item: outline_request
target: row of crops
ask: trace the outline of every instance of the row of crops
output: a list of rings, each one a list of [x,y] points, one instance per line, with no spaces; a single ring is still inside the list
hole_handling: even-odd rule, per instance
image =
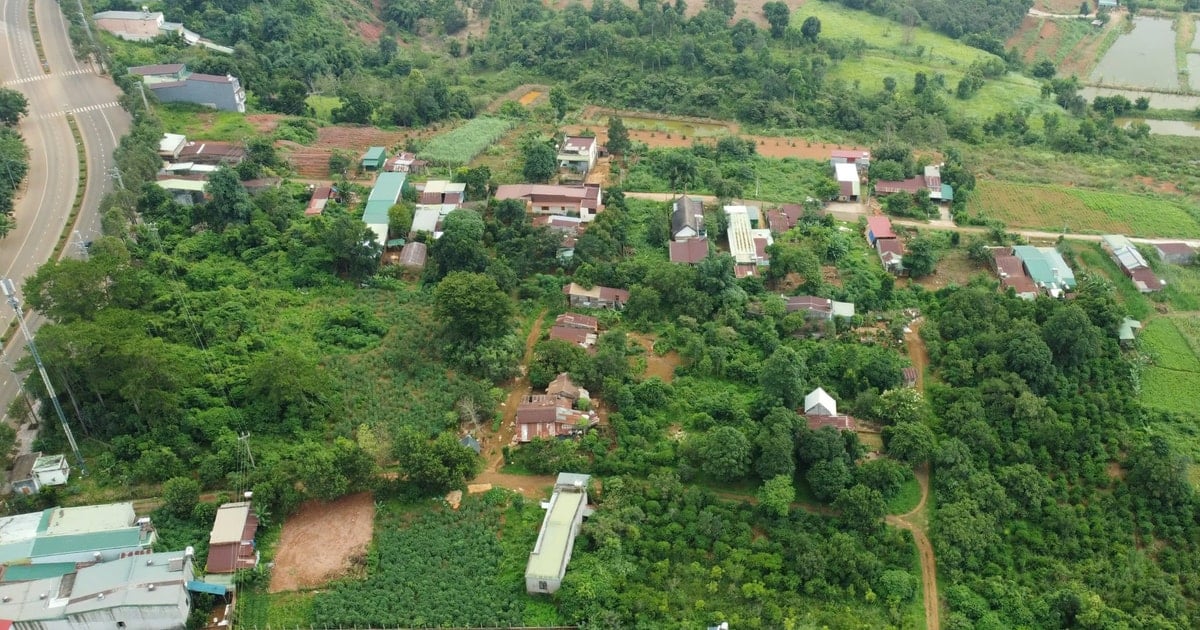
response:
[[[503,137],[511,127],[510,121],[492,117],[478,117],[457,128],[432,138],[424,149],[419,152],[420,157],[436,165],[461,166],[472,160],[489,146]]]

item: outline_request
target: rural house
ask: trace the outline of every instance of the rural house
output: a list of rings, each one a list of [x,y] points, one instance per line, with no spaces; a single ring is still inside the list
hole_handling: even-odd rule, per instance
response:
[[[164,133],[162,138],[159,143],[158,155],[166,160],[177,159],[187,143],[186,136],[182,134]]]
[[[218,165],[227,164],[232,166],[241,162],[245,155],[245,150],[241,145],[225,142],[199,140],[201,141],[188,141],[180,148],[177,159],[183,162],[190,162],[196,164]]]
[[[259,522],[249,499],[251,493],[247,492],[245,501],[223,504],[218,508],[210,534],[209,549],[205,572],[209,574],[232,574],[241,569],[252,569],[258,565],[259,555],[254,541]]]
[[[560,374],[547,385],[547,395],[555,399],[566,402],[573,406],[581,400],[590,400],[590,395],[589,391],[575,384],[571,379],[569,374],[565,372]]]
[[[805,396],[804,405],[804,414],[809,430],[818,430],[827,426],[843,431],[857,431],[857,420],[852,417],[838,413],[836,401],[824,390],[819,387]]]
[[[207,182],[206,177],[174,177],[166,175],[156,178],[156,185],[168,192],[176,203],[185,206],[191,206],[204,201]]]
[[[600,421],[594,411],[583,411],[574,409],[572,401],[561,397],[547,395],[529,395],[518,407],[516,413],[516,430],[515,439],[521,443],[527,443],[537,438],[548,439],[580,435]]]
[[[305,212],[305,216],[314,216],[322,214],[326,205],[332,196],[334,191],[332,186],[320,186],[315,188],[307,206]]]
[[[595,165],[598,153],[598,144],[595,137],[581,136],[566,136],[558,147],[557,160],[560,169],[570,174],[582,176],[587,174]]]
[[[891,238],[893,239],[877,239],[875,246],[876,251],[885,270],[895,275],[904,275],[907,271],[903,264],[903,245],[899,239]]]
[[[849,149],[836,149],[831,152],[831,158],[830,162],[836,170],[837,164],[852,164],[861,172],[866,172],[869,168],[871,155],[869,151],[865,150]]]
[[[516,199],[524,201],[528,212],[537,215],[563,215],[579,217],[583,222],[590,222],[603,208],[601,187],[596,184],[567,185],[517,184],[499,186],[493,197],[498,201]]]
[[[674,200],[672,208],[671,227],[672,240],[679,242],[695,238],[702,238],[706,235],[703,204],[702,199],[691,197],[683,196]]]
[[[598,331],[598,320],[590,316],[574,313],[563,313],[556,317],[555,326],[561,326],[573,328],[578,328],[594,332]]]
[[[1118,332],[1118,340],[1120,345],[1124,348],[1128,348],[1132,346],[1136,338],[1136,334],[1143,326],[1141,322],[1128,317],[1125,317],[1119,327]]]
[[[1109,10],[1116,9],[1119,4],[1118,0],[1098,0],[1098,9],[1103,10],[1107,9]]]
[[[838,199],[842,201],[858,201],[861,195],[861,177],[860,173],[853,164],[847,163],[834,163],[835,177],[839,187]]]
[[[377,242],[382,245],[388,242],[389,209],[401,199],[402,191],[407,175],[403,173],[384,172],[379,174],[366,203],[363,214],[363,222],[375,233]]]
[[[919,378],[919,371],[914,367],[903,367],[901,371],[902,375],[902,385],[907,388],[912,388],[916,386]]]
[[[1012,254],[1011,248],[992,248],[993,268],[1000,280],[1001,290],[1012,289],[1017,297],[1027,300],[1034,300],[1039,293],[1038,287],[1026,273],[1021,260]]]
[[[78,568],[73,565],[64,573],[51,577],[34,578],[28,581],[14,581],[0,585],[0,618],[8,620],[14,630],[104,630],[124,628],[142,630],[173,630],[186,627],[192,603],[189,588],[201,588],[194,580],[193,559],[190,546],[186,551],[136,554]]]
[[[384,170],[391,172],[400,172],[412,174],[422,173],[428,162],[417,158],[414,153],[402,152],[386,161]]]
[[[238,78],[231,75],[214,75],[189,72],[184,64],[161,64],[157,65],[130,67],[128,73],[141,77],[143,82],[161,102],[183,102],[196,104],[222,111],[245,113],[246,96]]]
[[[569,261],[574,255],[574,250],[579,237],[584,229],[583,221],[578,217],[559,215],[541,215],[533,218],[532,225],[536,227],[544,226],[561,235],[561,241],[556,253],[556,258],[565,262]]]
[[[427,259],[427,245],[421,242],[413,241],[405,244],[401,250],[397,263],[402,266],[414,272],[418,272],[424,269]]]
[[[771,232],[777,235],[785,233],[796,226],[804,215],[804,207],[799,204],[783,204],[778,209],[766,211],[766,219],[767,225]]]
[[[562,340],[572,343],[589,350],[593,349],[598,337],[598,319],[591,317],[573,313],[564,313],[557,317],[554,326],[550,329],[549,338]],[[569,383],[569,378],[565,373],[559,375],[555,382],[565,378]],[[554,396],[555,392],[548,388],[548,394]],[[556,386],[553,381],[551,387]]]
[[[465,201],[465,183],[454,183],[444,180],[431,180],[415,185],[418,195],[418,205],[452,205],[459,208]]]
[[[1147,293],[1162,289],[1166,283],[1158,277],[1150,268],[1149,264],[1142,255],[1133,242],[1123,235],[1104,235],[1101,246],[1140,292]]]
[[[670,262],[680,264],[697,264],[706,258],[709,254],[709,244],[707,238],[695,238],[690,240],[680,241],[673,241],[668,244]]]
[[[233,54],[233,48],[219,45],[187,29],[180,23],[166,22],[162,12],[151,12],[144,9],[140,11],[105,11],[94,14],[93,18],[97,27],[122,39],[132,41],[148,41],[160,36],[178,34],[190,46],[198,46],[227,54]]]
[[[36,512],[0,518],[0,565],[13,563],[39,565],[53,564],[62,568],[77,562],[108,561],[126,554],[150,549],[158,537],[148,518],[139,518],[135,515],[132,503],[122,503],[64,508],[58,507]]]
[[[592,513],[588,506],[588,484],[591,478],[585,474],[560,473],[557,478],[552,496],[547,504],[543,504],[547,511],[533,550],[530,554],[525,574],[527,593],[532,594],[551,594],[559,590],[572,554],[574,540],[579,531],[583,519]]]
[[[62,454],[45,456],[40,452],[22,454],[15,460],[10,478],[11,489],[13,493],[29,495],[39,493],[42,487],[65,485],[70,477],[70,466],[66,457]]]
[[[1061,255],[1057,250],[1051,247],[1015,246],[1012,249],[1014,255],[1020,260],[1025,271],[1039,289],[1052,297],[1060,297],[1069,292],[1073,291],[1077,284],[1073,272]]]
[[[563,287],[563,293],[568,296],[568,301],[571,307],[582,308],[600,308],[621,309],[629,299],[629,291],[601,286],[597,286],[587,289],[573,282]]]
[[[723,207],[728,219],[728,228],[727,232],[731,256],[737,265],[750,265],[761,267],[769,265],[769,257],[766,250],[774,241],[770,229],[757,229],[752,226],[762,215],[757,207],[731,205]]]
[[[1162,261],[1173,264],[1184,265],[1192,264],[1195,259],[1195,249],[1186,243],[1178,242],[1170,243],[1158,243],[1154,245]]]
[[[379,146],[372,146],[363,155],[360,165],[362,170],[383,170],[387,160],[387,155],[385,147]]]
[[[803,311],[808,318],[827,320],[831,320],[835,317],[842,317],[846,318],[853,317],[855,313],[855,305],[851,303],[834,301],[830,299],[813,296],[794,296],[785,298],[785,306],[788,313]]]
[[[592,351],[597,339],[597,333],[586,329],[556,325],[550,328],[548,338],[552,340],[561,340],[578,346],[587,350]]]
[[[923,174],[899,181],[875,181],[874,188],[876,196],[884,196],[901,192],[914,194],[923,189],[929,191],[929,197],[932,201],[941,203],[953,201],[953,190],[950,185],[942,183],[940,175],[940,167],[936,165],[930,165],[925,167]]]
[[[896,239],[897,235],[894,232],[889,218],[885,216],[870,216],[866,219],[867,223],[865,235],[869,244],[874,248],[878,240],[883,239]]]

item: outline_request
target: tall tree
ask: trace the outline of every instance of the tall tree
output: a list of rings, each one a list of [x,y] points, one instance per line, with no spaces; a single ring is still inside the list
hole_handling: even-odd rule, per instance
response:
[[[795,500],[795,489],[790,475],[778,475],[767,480],[760,489],[757,495],[761,505],[770,513],[779,517],[786,517],[789,511],[791,503]]]
[[[18,91],[6,88],[0,88],[0,124],[11,127],[16,125],[21,117],[28,113],[28,102],[24,95]]]
[[[481,273],[453,272],[441,280],[434,292],[434,311],[446,334],[455,341],[476,342],[503,336],[510,331],[513,308],[510,298],[500,290],[493,278]]]
[[[549,99],[556,115],[556,120],[561,120],[564,118],[569,106],[569,102],[567,92],[559,85],[554,85],[549,92]]]
[[[526,180],[532,182],[546,182],[556,173],[556,155],[554,149],[544,142],[534,141],[526,145],[523,152],[524,159],[522,172]]]
[[[779,346],[764,363],[760,376],[760,382],[764,399],[791,409],[796,409],[802,404],[805,393],[807,367],[803,358],[789,346]]]
[[[809,16],[803,21],[801,28],[801,33],[804,40],[814,44],[817,41],[821,32],[821,23],[819,18],[815,16]]]
[[[908,251],[903,258],[903,264],[914,278],[924,277],[933,273],[935,269],[937,258],[933,244],[929,238],[922,235],[915,238],[908,243]]]
[[[222,231],[231,224],[244,224],[249,222],[253,207],[250,197],[235,171],[224,165],[209,177],[206,189],[210,198],[207,202],[196,206],[197,221],[205,223],[212,229]]]
[[[773,38],[781,38],[784,34],[790,21],[790,10],[784,2],[778,0],[774,0],[764,4],[762,8],[766,19],[770,27],[770,33]]]
[[[610,116],[608,120],[607,137],[606,147],[610,154],[623,156],[630,148],[629,134],[622,118],[615,116]]]

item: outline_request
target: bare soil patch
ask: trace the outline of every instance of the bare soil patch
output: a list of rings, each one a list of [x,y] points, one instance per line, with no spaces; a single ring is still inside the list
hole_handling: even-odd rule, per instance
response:
[[[632,333],[628,336],[646,350],[646,368],[644,376],[648,378],[657,377],[665,383],[669,383],[674,379],[675,369],[680,364],[681,360],[677,352],[671,351],[664,355],[660,356],[655,353],[653,347],[654,337],[637,333]]]
[[[966,256],[966,252],[960,248],[949,252],[938,260],[935,272],[933,275],[910,281],[931,290],[939,289],[951,285],[965,286],[972,276],[985,271]]]
[[[548,94],[550,87],[545,85],[537,84],[522,84],[497,98],[488,105],[485,111],[489,113],[496,113],[505,102],[510,101],[516,101],[522,105],[529,106],[542,96]],[[539,96],[528,102],[523,101],[525,97],[536,92]]]
[[[348,572],[364,554],[372,538],[375,509],[372,494],[364,492],[344,497],[331,503],[311,502],[304,504],[298,513],[285,522],[276,554],[269,591],[273,593],[317,587]]]
[[[802,138],[761,136],[742,134],[735,134],[744,139],[755,140],[757,153],[764,157],[776,159],[793,158],[800,159],[825,160],[829,158],[830,152],[836,149],[854,150],[858,149],[867,150],[862,147],[824,143],[812,142]],[[669,148],[690,148],[696,142],[715,144],[716,139],[710,136],[699,138],[656,131],[630,129],[629,136],[631,141],[645,143],[650,149]],[[595,135],[601,144],[607,143],[607,134],[606,125],[570,125],[563,128],[566,134],[575,134],[589,132]]]
[[[254,127],[257,132],[262,134],[266,134],[274,132],[280,122],[285,116],[277,114],[250,114],[245,116],[245,120]]]
[[[425,138],[441,131],[437,126],[427,129],[408,129],[386,130],[371,126],[338,125],[318,128],[317,141],[311,146],[305,146],[287,141],[279,141],[278,145],[301,179],[325,179],[329,177],[328,161],[335,149],[352,152],[355,158],[371,146],[387,146],[390,153],[394,153],[411,138]]]
[[[383,25],[378,23],[359,22],[355,25],[355,29],[361,38],[367,42],[374,43],[378,41],[384,30]]]

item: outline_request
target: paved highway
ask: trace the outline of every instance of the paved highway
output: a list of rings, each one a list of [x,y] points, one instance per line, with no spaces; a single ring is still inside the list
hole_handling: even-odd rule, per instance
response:
[[[98,209],[102,196],[113,187],[108,173],[113,166],[112,155],[120,139],[131,127],[130,116],[116,104],[121,93],[108,77],[100,75],[91,64],[75,60],[67,31],[67,23],[55,0],[0,0],[0,51],[5,59],[0,62],[0,85],[23,92],[29,101],[29,112],[18,127],[30,150],[30,169],[24,188],[15,205],[16,229],[0,242],[0,277],[12,278],[18,286],[50,257],[65,226],[79,185],[86,185],[81,214],[76,225],[84,241],[99,235]],[[7,411],[9,403],[19,395],[18,381],[9,368],[24,352],[24,342],[18,332],[6,347],[8,363],[0,366],[0,412]],[[84,140],[83,147],[88,167],[86,183],[80,181],[76,143],[68,125],[68,116],[74,118]],[[44,70],[32,34],[28,13],[32,2],[47,64]],[[0,330],[6,330],[16,315],[6,303],[0,306]],[[34,330],[42,322],[33,315],[27,321]],[[62,255],[79,256],[78,248],[68,247]],[[66,2],[66,10],[74,9],[73,3]]]

